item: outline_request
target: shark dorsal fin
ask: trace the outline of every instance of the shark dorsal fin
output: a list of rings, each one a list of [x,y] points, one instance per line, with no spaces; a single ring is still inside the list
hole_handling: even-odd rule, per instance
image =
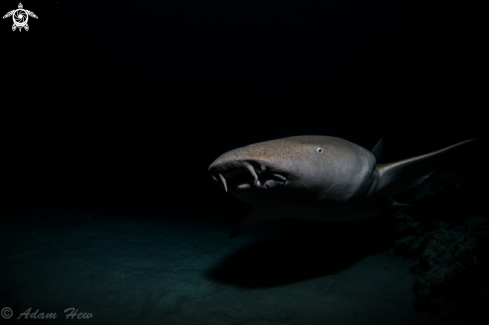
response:
[[[383,136],[377,143],[371,151],[374,156],[375,156],[377,163],[381,162],[380,161],[380,157],[383,145]]]
[[[376,170],[379,174],[379,181],[377,185],[378,194],[382,195],[393,196],[401,193],[421,183],[425,179],[429,177],[442,163],[448,159],[454,149],[477,139],[472,139],[463,141],[440,150],[430,153],[388,164],[377,164]]]

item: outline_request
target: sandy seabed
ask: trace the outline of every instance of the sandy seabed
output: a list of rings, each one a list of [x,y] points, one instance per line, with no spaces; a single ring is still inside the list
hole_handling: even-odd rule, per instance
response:
[[[1,242],[0,265],[0,294],[4,296],[3,305],[12,307],[16,314],[9,320],[11,324],[176,324],[222,325],[231,324],[360,324],[364,325],[439,324],[437,317],[416,312],[412,307],[414,296],[411,290],[415,277],[408,272],[409,263],[384,251],[350,259],[332,255],[339,250],[330,241],[327,247],[305,238],[285,239],[279,236],[267,236],[267,229],[258,227],[248,230],[232,240],[227,237],[233,223],[212,223],[180,217],[197,212],[190,209],[181,208],[162,212],[161,216],[152,218],[138,217],[136,212],[130,215],[86,214],[81,213],[69,214],[31,211],[14,217],[4,212],[0,230]],[[55,315],[56,319],[38,319]],[[333,263],[338,265],[333,267],[323,266]]]

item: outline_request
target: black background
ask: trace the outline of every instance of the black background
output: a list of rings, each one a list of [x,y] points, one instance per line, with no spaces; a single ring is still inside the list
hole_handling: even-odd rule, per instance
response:
[[[206,170],[213,160],[226,151],[255,142],[296,135],[318,134],[342,137],[370,149],[381,136],[385,137],[383,160],[391,161],[429,152],[472,137],[479,140],[460,151],[447,166],[463,170],[481,186],[488,181],[484,153],[487,147],[485,51],[486,36],[483,32],[482,8],[469,2],[405,0],[345,1],[332,0],[293,1],[289,0],[217,1],[45,1],[23,1],[24,8],[33,11],[39,18],[29,18],[30,31],[11,32],[12,18],[1,20],[2,98],[0,109],[1,149],[1,201],[3,205],[46,204],[76,205],[136,201],[160,202],[173,201],[196,202],[200,200],[218,203],[229,198],[212,182]],[[18,1],[1,1],[2,15],[18,6]]]

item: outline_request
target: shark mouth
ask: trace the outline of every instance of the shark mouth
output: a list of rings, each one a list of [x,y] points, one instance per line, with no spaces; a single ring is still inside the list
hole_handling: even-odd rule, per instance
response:
[[[253,187],[265,189],[286,186],[287,178],[281,174],[269,172],[264,165],[259,165],[255,168],[251,163],[242,160],[237,167],[223,169],[219,171],[217,170],[211,172],[211,177],[216,181],[222,184],[226,192],[228,192],[228,188],[231,187],[239,189],[245,189]],[[220,167],[215,169],[221,169]]]

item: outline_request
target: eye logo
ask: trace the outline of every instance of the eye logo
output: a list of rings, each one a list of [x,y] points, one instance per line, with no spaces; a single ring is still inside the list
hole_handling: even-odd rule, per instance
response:
[[[19,2],[18,8],[9,12],[3,16],[3,19],[7,18],[11,16],[12,16],[14,24],[12,26],[12,31],[14,31],[18,28],[20,33],[23,27],[27,32],[29,29],[29,27],[27,23],[28,22],[28,18],[29,16],[37,19],[39,17],[32,12],[28,10],[23,9],[23,5]]]

